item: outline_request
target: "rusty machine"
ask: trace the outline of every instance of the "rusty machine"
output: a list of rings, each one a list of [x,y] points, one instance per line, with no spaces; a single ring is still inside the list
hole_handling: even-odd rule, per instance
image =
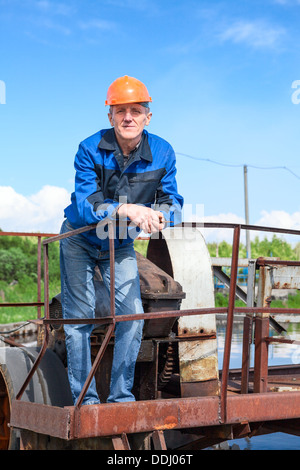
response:
[[[199,307],[214,307],[213,273],[208,251],[201,233],[197,230],[174,232],[168,228],[163,237],[153,238],[148,245],[147,258],[137,253],[142,299],[145,313],[166,312],[174,311],[174,316],[156,319],[154,315],[144,322],[143,338],[136,368],[134,391],[137,401],[154,400],[161,398],[176,398],[211,394],[216,395],[219,390],[215,316],[177,317],[176,313],[184,304],[186,308]],[[62,317],[60,294],[49,301],[50,333],[46,351],[37,370],[25,391],[22,400],[44,404],[50,404],[55,407],[71,406],[72,402],[66,372],[66,356],[63,325],[58,322]],[[3,440],[3,447],[16,448],[19,444],[20,432],[9,428],[10,418],[10,408],[32,366],[37,358],[40,348],[0,348],[1,371],[0,380],[4,412],[3,431],[7,438]],[[95,373],[97,387],[101,402],[105,403],[108,393],[113,347],[113,334],[107,345],[101,361]],[[107,318],[110,314],[110,299],[102,281],[100,272],[96,271],[94,280],[96,291],[96,319]],[[95,358],[105,338],[109,324],[99,324],[94,330],[91,338],[92,356]]]
[[[110,404],[105,403],[108,392],[114,338],[113,331],[115,322],[131,320],[130,315],[114,317],[113,291],[109,297],[104,287],[100,273],[96,272],[94,280],[97,294],[95,328],[91,337],[93,366],[77,405],[73,407],[66,371],[66,358],[60,296],[48,299],[48,265],[47,250],[48,244],[67,234],[49,238],[44,243],[45,295],[45,317],[35,320],[41,330],[41,334],[38,347],[0,348],[0,449],[201,449],[218,442],[263,431],[263,423],[282,420],[291,423],[300,418],[300,369],[296,366],[292,372],[293,393],[284,392],[279,394],[269,393],[268,378],[267,347],[271,340],[268,333],[270,315],[275,312],[265,301],[270,292],[270,264],[266,262],[254,263],[251,259],[252,273],[260,269],[259,293],[260,299],[256,305],[253,299],[253,290],[249,289],[246,308],[235,308],[235,298],[239,291],[236,281],[240,229],[254,226],[227,225],[234,231],[228,308],[214,308],[214,274],[221,275],[213,266],[203,237],[196,224],[183,224],[175,228],[164,230],[163,235],[152,237],[148,245],[147,258],[137,253],[142,297],[145,313],[139,317],[145,320],[142,343],[136,367],[134,390],[137,402]],[[245,314],[243,362],[242,371],[229,372],[229,365],[233,318],[236,312]],[[227,324],[222,371],[218,364],[216,313],[227,315]],[[92,376],[95,376],[101,404],[81,407],[81,402]],[[249,368],[249,345],[252,340],[252,322],[254,315],[256,326],[256,368],[253,387],[253,372]],[[299,267],[296,265],[296,284],[300,286]],[[271,316],[273,326],[281,328]],[[112,271],[114,260],[112,253],[111,262]],[[271,380],[276,381],[274,370]],[[293,313],[300,313],[300,309],[295,309]]]

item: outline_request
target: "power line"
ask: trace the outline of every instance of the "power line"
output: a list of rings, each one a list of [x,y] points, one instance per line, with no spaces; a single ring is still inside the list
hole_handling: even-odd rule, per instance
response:
[[[187,154],[176,152],[176,155],[184,156],[195,160],[211,162],[221,166],[236,167],[241,167],[244,165],[240,164],[233,164],[218,162],[214,160],[207,158],[195,157]]]
[[[283,169],[289,172],[298,179],[300,179],[300,176],[298,175],[289,168],[285,166],[269,167],[262,167],[251,165],[247,165],[245,166],[251,167],[257,169],[267,170],[270,169]]]
[[[298,175],[293,171],[289,168],[285,166],[259,166],[248,164],[233,164],[221,162],[211,159],[192,156],[184,153],[176,152],[176,155],[182,156],[196,160],[200,161],[204,161],[216,164],[221,166],[228,167],[242,167],[247,166],[248,168],[252,168],[262,170],[273,170],[282,169],[287,171],[297,178],[298,179],[300,179],[300,176]]]

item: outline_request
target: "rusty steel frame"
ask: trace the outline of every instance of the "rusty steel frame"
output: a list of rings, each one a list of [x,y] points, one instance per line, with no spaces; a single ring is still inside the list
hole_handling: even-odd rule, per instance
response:
[[[267,392],[267,393],[227,396],[227,421],[223,423],[220,418],[221,411],[219,397],[215,396],[165,399],[83,406],[78,409],[71,406],[61,408],[41,404],[15,400],[12,403],[12,411],[10,425],[16,428],[27,429],[37,433],[48,435],[66,440],[113,436],[117,435],[150,432],[156,430],[186,429],[219,426],[224,424],[233,425],[256,423],[268,421],[291,420],[299,419],[300,399],[300,392],[283,392],[277,393]]]
[[[41,261],[42,249],[41,251],[42,243],[42,238],[56,236],[52,233],[28,232],[14,232],[0,231],[0,236],[21,236],[32,237],[37,238],[38,243],[37,246],[37,302],[16,302],[18,303],[9,302],[11,303],[3,302],[0,303],[0,307],[32,307],[37,306],[37,317],[41,319],[41,307],[45,304],[41,300]]]
[[[293,419],[300,418],[300,392],[283,392],[278,395],[267,391],[268,344],[277,340],[268,336],[268,318],[261,319],[264,327],[258,328],[257,355],[260,356],[259,367],[255,372],[256,393],[248,395],[243,384],[244,392],[235,396],[228,395],[229,369],[234,313],[245,313],[251,316],[257,314],[274,314],[279,313],[300,314],[300,309],[279,308],[261,307],[235,307],[237,280],[239,243],[241,230],[263,231],[287,234],[300,235],[300,231],[268,227],[238,224],[202,223],[181,223],[180,227],[207,228],[224,228],[233,229],[233,241],[231,267],[231,276],[229,292],[229,303],[227,308],[204,308],[115,316],[114,299],[114,263],[113,222],[109,221],[108,225],[111,271],[111,288],[110,298],[111,316],[100,319],[83,320],[73,319],[50,319],[49,306],[48,244],[55,241],[94,229],[96,225],[87,226],[61,235],[53,236],[43,241],[44,251],[44,281],[45,285],[44,304],[44,319],[40,320],[44,327],[45,333],[41,350],[13,404],[11,425],[51,435],[56,432],[62,437],[59,431],[53,431],[53,420],[48,419],[52,411],[63,423],[63,438],[67,439],[128,433],[178,428],[188,428],[226,424],[255,422],[267,420]],[[223,359],[220,396],[210,397],[185,398],[116,404],[94,405],[87,407],[81,407],[84,396],[99,364],[113,332],[116,322],[138,320],[154,319],[188,315],[211,314],[227,313],[227,323]],[[103,342],[75,407],[58,408],[20,401],[23,394],[47,348],[50,324],[91,323],[89,322],[110,324]],[[244,333],[244,342],[249,340],[249,326]],[[52,431],[41,423],[50,422]],[[298,262],[283,262],[281,264],[297,265]],[[289,342],[280,337],[279,342]],[[41,422],[38,417],[40,412],[43,418]]]

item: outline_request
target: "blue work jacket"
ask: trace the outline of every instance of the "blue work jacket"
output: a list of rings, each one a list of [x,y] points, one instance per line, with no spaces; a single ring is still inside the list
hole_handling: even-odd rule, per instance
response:
[[[77,228],[92,224],[97,224],[107,218],[115,220],[115,215],[120,203],[141,204],[161,211],[167,221],[175,224],[181,222],[181,209],[183,205],[183,198],[177,193],[176,172],[176,161],[174,151],[170,144],[163,139],[144,130],[140,143],[130,155],[128,161],[124,165],[124,157],[115,137],[115,132],[112,128],[102,130],[89,137],[80,143],[74,164],[76,172],[75,181],[75,190],[71,196],[71,203],[65,210],[65,215],[72,227]],[[91,244],[103,250],[108,249],[108,238],[106,229],[99,223],[99,229],[93,230],[84,234]],[[132,227],[122,231],[116,227],[115,247],[131,242],[139,233],[139,229]]]

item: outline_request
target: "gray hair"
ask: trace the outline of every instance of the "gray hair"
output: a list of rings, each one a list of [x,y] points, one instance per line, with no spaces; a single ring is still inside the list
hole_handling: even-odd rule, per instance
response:
[[[147,111],[150,112],[150,109],[149,102],[137,102],[137,104],[141,105],[149,110]],[[115,105],[110,105],[109,109],[109,113],[112,114],[112,107]]]

